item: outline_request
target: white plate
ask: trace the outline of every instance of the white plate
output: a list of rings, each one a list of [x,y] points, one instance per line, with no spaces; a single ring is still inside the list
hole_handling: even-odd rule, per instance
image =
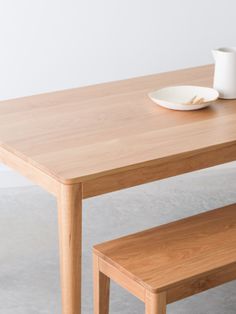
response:
[[[209,106],[211,102],[215,100],[219,97],[219,93],[215,89],[211,88],[196,86],[191,86],[185,85],[187,86],[176,86],[168,87],[149,93],[150,99],[159,105],[166,108],[176,110],[195,110],[203,108]],[[196,96],[204,98],[204,102],[200,104],[185,104]]]

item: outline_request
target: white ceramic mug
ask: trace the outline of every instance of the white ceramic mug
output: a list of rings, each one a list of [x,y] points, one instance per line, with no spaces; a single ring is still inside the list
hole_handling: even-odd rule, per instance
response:
[[[223,48],[220,48],[212,51],[215,61],[214,85],[214,88],[219,92],[220,96],[220,98],[228,99],[232,99],[236,98],[236,47],[231,47],[233,48],[227,47]]]

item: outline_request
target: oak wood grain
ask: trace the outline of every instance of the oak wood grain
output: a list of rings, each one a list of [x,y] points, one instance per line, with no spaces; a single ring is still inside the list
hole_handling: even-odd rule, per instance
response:
[[[0,149],[0,162],[9,167],[33,182],[34,183],[39,185],[43,188],[48,192],[56,196],[60,195],[60,182],[55,178],[45,173],[36,167],[32,166],[31,164],[15,155],[1,148]]]
[[[108,277],[112,280],[119,284],[122,287],[131,293],[138,298],[143,301],[145,300],[146,290],[140,283],[135,281],[131,278],[127,276],[116,267],[107,262],[102,258],[99,258],[94,252],[94,256],[97,256],[99,259],[99,270]]]
[[[205,66],[196,68],[188,69],[116,82],[22,98],[0,102],[0,138],[1,156],[5,152],[20,159],[35,168],[65,184],[70,184],[80,182],[91,182],[107,176],[116,175],[132,170],[135,177],[135,171],[141,168],[146,169],[154,164],[161,166],[184,158],[186,154],[194,155],[201,154],[217,147],[223,155],[226,147],[236,144],[236,100],[219,100],[215,102],[207,109],[191,112],[180,112],[167,110],[156,105],[146,95],[151,91],[167,85],[184,84],[192,84],[206,86],[212,86],[213,66]]]
[[[218,286],[236,279],[236,265],[235,263],[222,269],[216,271],[210,274],[205,275],[198,278],[194,278],[170,288],[166,292],[166,300],[167,304],[174,302],[207,290]],[[142,283],[132,279],[119,269],[106,261],[102,258],[99,258],[94,252],[94,256],[99,259],[99,268],[101,272],[142,301],[145,302],[146,298],[146,288],[142,284]]]
[[[166,293],[164,292],[156,294],[154,294],[147,290],[146,292],[145,305],[145,314],[166,314]]]
[[[199,293],[226,283],[227,283],[236,279],[236,265],[235,263],[233,264],[228,266],[213,273],[202,277],[200,278],[194,278],[186,282],[175,287],[171,288],[167,291],[167,302],[168,304],[185,298]]]
[[[0,102],[0,161],[16,170],[57,197],[59,206],[59,217],[63,310],[65,314],[80,314],[81,264],[81,222],[82,198],[101,194],[175,175],[216,165],[236,159],[236,100],[217,100],[208,109],[192,112],[176,112],[159,107],[150,100],[147,95],[150,91],[169,85],[184,84],[212,86],[213,66],[199,67],[127,80],[27,97]],[[142,298],[143,293],[136,284],[134,291]]]
[[[110,283],[110,278],[106,276],[103,272],[100,271],[99,264],[99,258],[96,254],[93,257],[93,275],[94,279],[93,283],[94,291],[94,314],[109,314],[109,303]]]
[[[99,256],[132,280],[137,282],[152,292],[158,292],[165,291],[178,286],[195,279],[199,279],[236,265],[236,205],[232,205],[211,211],[155,228],[95,246],[94,251]]]
[[[159,161],[150,162],[142,167],[135,169],[123,170],[118,173],[114,173],[109,175],[105,175],[83,183],[83,198],[86,198],[134,186],[182,174],[218,165],[224,163],[236,160],[236,145],[231,144],[218,147],[211,147],[201,152],[187,153],[180,156],[176,156],[164,163]]]
[[[82,242],[82,188],[81,184],[69,185],[65,185],[61,184],[60,189],[60,196],[58,199],[58,221],[59,231],[60,265],[61,284],[62,296],[62,314],[81,314],[81,264]]]

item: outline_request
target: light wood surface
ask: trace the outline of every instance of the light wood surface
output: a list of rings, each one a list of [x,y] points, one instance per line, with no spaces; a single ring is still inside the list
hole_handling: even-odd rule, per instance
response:
[[[185,298],[193,295],[207,290],[231,281],[236,279],[236,264],[226,266],[228,267],[218,270],[213,273],[208,274],[203,277],[190,279],[186,282],[180,284],[172,288],[167,290],[167,296],[166,296],[168,304]],[[107,262],[102,258],[99,258],[99,270],[103,273],[109,278],[116,282],[122,287],[131,293],[139,299],[145,303],[147,289],[139,282],[128,276],[123,272],[116,267],[111,264]]]
[[[139,283],[152,292],[158,292],[165,291],[185,283],[185,282],[218,272],[229,266],[236,266],[236,205],[231,205],[226,207],[205,213],[155,228],[95,246],[94,252],[107,262],[131,279]]]
[[[107,262],[102,258],[99,258],[99,271],[106,275],[109,278],[116,282],[122,287],[128,291],[141,300],[145,300],[146,293],[146,289],[138,282],[135,281],[124,273],[122,272],[116,267]],[[94,255],[96,256],[96,252]]]
[[[167,303],[171,303],[185,298],[207,290],[218,286],[236,279],[236,267],[235,263],[231,265],[229,265],[225,268],[215,271],[211,274],[207,275],[200,279],[198,278],[194,278],[188,281],[170,289],[167,292]]]
[[[98,274],[103,273],[106,279],[110,278],[144,302],[146,314],[166,314],[166,304],[176,301],[236,279],[236,204],[214,210],[154,228],[95,246],[93,251],[94,261],[94,290],[95,300],[104,300],[105,307],[108,302],[109,294],[108,290],[98,288],[100,284]],[[94,313],[98,314],[105,313],[98,310],[102,307],[98,301],[94,303]]]
[[[59,181],[35,167],[25,160],[23,160],[16,155],[14,155],[11,153],[5,150],[0,148],[0,161],[6,165],[7,166],[13,169],[33,182],[39,185],[45,189],[47,191],[56,196],[60,195],[60,187],[61,185]]]
[[[62,302],[63,314],[79,314],[81,310],[81,263],[82,223],[82,187],[80,183],[75,185],[61,185],[61,192],[58,201],[58,211],[60,250],[60,259],[62,298]]]
[[[158,294],[154,294],[149,291],[146,291],[145,306],[145,314],[166,314],[166,293],[164,292]]]
[[[232,144],[222,147],[215,147],[203,152],[197,152],[184,154],[179,158],[178,158],[164,162],[149,162],[148,165],[135,169],[131,169],[117,173],[100,177],[83,183],[83,197],[85,198],[110,192],[157,180],[173,176],[221,164],[227,162],[235,160],[236,156],[236,144]]]
[[[212,65],[195,68],[86,87],[4,101],[0,101],[0,161],[17,171],[29,179],[38,184],[57,197],[58,204],[63,310],[63,314],[81,314],[81,222],[82,198],[90,197],[179,174],[204,168],[231,161],[236,160],[236,100],[218,100],[206,109],[194,112],[182,112],[172,111],[159,107],[148,98],[148,93],[162,87],[179,84],[188,84],[206,86],[212,86],[213,69]],[[140,298],[144,298],[144,292],[137,283],[133,290]],[[167,295],[167,300],[175,300],[176,292]],[[232,277],[235,270],[231,269],[227,277]],[[183,284],[182,291],[182,296],[187,292]],[[131,284],[124,277],[123,284]],[[101,266],[108,271],[104,262]],[[193,282],[193,292],[195,287]]]
[[[109,314],[109,302],[110,282],[110,278],[100,271],[99,264],[99,259],[97,255],[93,255],[93,273],[94,279],[93,283],[94,289],[94,314]]]
[[[153,165],[161,165],[182,159],[189,155],[207,152],[216,148],[221,149],[223,154],[224,148],[236,143],[236,100],[218,100],[209,108],[200,111],[190,112],[180,112],[167,110],[156,105],[146,95],[151,91],[167,85],[184,84],[191,84],[205,86],[211,86],[213,69],[212,65],[196,68],[183,70],[88,87],[0,102],[0,145],[3,155],[6,151],[18,157],[63,183],[87,182],[95,179],[124,171],[139,169]],[[225,158],[233,160],[236,155]]]

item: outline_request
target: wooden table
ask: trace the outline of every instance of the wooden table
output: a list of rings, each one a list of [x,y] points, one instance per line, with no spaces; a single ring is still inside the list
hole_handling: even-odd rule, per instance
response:
[[[81,225],[82,199],[203,168],[235,160],[236,156],[236,100],[218,100],[208,109],[192,112],[183,112],[171,111],[157,106],[147,98],[148,92],[167,85],[184,84],[212,86],[213,66],[204,66],[195,68],[104,84],[0,102],[0,160],[4,163],[38,184],[57,197],[58,205],[61,275],[63,314],[79,314],[81,310]]]

